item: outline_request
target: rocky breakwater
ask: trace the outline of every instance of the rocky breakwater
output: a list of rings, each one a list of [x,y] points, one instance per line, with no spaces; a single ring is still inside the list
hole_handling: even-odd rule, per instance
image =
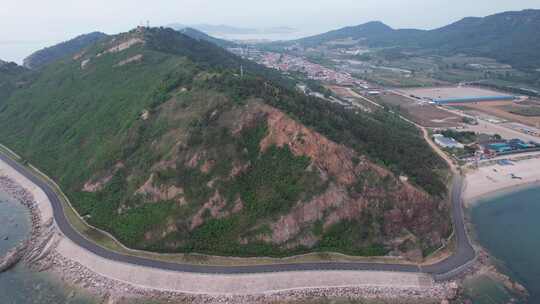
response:
[[[0,273],[8,270],[13,267],[23,259],[30,267],[37,266],[41,271],[43,268],[39,262],[47,256],[51,251],[55,242],[54,234],[54,227],[52,219],[45,223],[42,223],[39,211],[32,194],[8,177],[4,176],[0,176],[0,190],[29,209],[31,218],[31,230],[29,236],[13,249],[9,250],[7,254],[0,258]]]
[[[21,244],[14,248],[10,250],[2,257],[0,257],[0,273],[4,272],[15,266],[22,258],[24,254],[25,250],[27,246],[26,242],[22,242]]]
[[[196,294],[139,287],[99,275],[86,267],[54,252],[47,257],[52,265],[51,270],[59,275],[63,281],[68,282],[91,292],[100,298],[107,299],[106,303],[125,303],[133,299],[142,299],[166,303],[187,303],[196,304],[229,303],[273,304],[294,301],[306,301],[315,299],[334,298],[346,298],[352,300],[361,300],[366,299],[387,301],[407,301],[411,303],[420,302],[425,299],[434,300],[455,299],[458,286],[454,283],[435,283],[427,287],[371,286],[312,288],[296,289],[253,294],[239,295]]]

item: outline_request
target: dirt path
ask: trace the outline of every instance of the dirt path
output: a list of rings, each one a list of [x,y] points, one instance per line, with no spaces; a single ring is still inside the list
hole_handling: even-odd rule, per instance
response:
[[[401,119],[409,123],[414,125],[422,131],[424,139],[437,154],[446,161],[448,165],[451,169],[453,173],[457,173],[458,169],[456,165],[452,159],[433,141],[429,135],[428,129],[412,121],[401,115],[398,115]],[[384,107],[375,102],[351,90],[355,95],[355,96],[364,100],[378,107],[382,108]],[[413,98],[400,94],[401,95],[408,98]]]
[[[440,157],[444,159],[446,163],[447,163],[454,174],[457,174],[459,171],[457,166],[451,158],[433,141],[429,135],[429,134],[428,130],[424,127],[417,125],[416,126],[422,130],[424,138],[426,141],[431,147]]]

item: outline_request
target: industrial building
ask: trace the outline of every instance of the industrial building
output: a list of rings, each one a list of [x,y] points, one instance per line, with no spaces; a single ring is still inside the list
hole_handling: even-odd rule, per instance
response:
[[[400,90],[401,93],[416,99],[426,101],[431,103],[443,105],[446,104],[469,103],[483,102],[488,101],[512,101],[518,99],[516,96],[503,93],[492,90],[468,86],[459,86],[455,87],[443,87],[421,88],[413,88]]]
[[[516,96],[508,95],[502,95],[498,96],[487,96],[471,97],[449,98],[437,98],[432,100],[437,104],[443,104],[464,103],[470,103],[488,101],[512,101],[517,99],[517,97]]]
[[[533,142],[529,142],[527,143],[519,139],[511,139],[513,140],[508,140],[489,143],[483,145],[484,153],[492,155],[500,155],[516,153],[537,151],[540,147],[539,143]]]

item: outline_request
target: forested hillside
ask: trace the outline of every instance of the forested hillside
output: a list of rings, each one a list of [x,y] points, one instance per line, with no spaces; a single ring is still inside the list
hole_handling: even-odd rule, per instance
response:
[[[24,66],[30,69],[39,69],[51,63],[63,58],[76,55],[81,50],[95,43],[101,39],[104,39],[107,35],[100,32],[92,32],[92,33],[81,35],[75,38],[35,52],[26,58],[24,60]]]
[[[293,42],[308,46],[318,45],[336,40],[349,39],[357,40],[359,44],[375,47],[384,47],[395,46],[428,51],[435,53],[450,55],[462,53],[473,56],[481,56],[495,59],[501,62],[510,64],[518,68],[527,69],[535,69],[540,68],[540,53],[536,50],[540,49],[540,10],[524,10],[524,11],[500,13],[482,18],[467,18],[441,28],[430,30],[400,29],[393,29],[379,22],[372,22],[357,26],[344,28],[319,35],[298,40]]]
[[[355,113],[317,98],[305,96],[294,89],[294,83],[275,72],[243,60],[208,42],[194,39],[170,29],[139,28],[130,32],[107,38],[85,49],[75,57],[55,62],[43,68],[32,82],[14,91],[9,98],[0,101],[0,142],[8,145],[56,179],[69,195],[77,210],[93,225],[109,231],[129,247],[168,252],[195,252],[241,256],[265,255],[280,256],[313,251],[337,251],[358,255],[402,254],[414,259],[420,259],[440,246],[451,230],[445,194],[445,165],[423,140],[418,130],[389,112]],[[242,64],[245,70],[243,78],[238,71]]]
[[[30,75],[26,69],[12,62],[5,62],[0,59],[0,108],[2,103],[6,101],[10,94],[18,87],[22,87],[29,82]]]

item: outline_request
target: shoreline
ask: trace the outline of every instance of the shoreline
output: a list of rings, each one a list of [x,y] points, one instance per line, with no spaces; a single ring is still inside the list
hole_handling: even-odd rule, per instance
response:
[[[485,203],[484,201],[490,200],[502,197],[524,191],[530,190],[536,188],[540,188],[540,180],[538,181],[526,182],[521,184],[510,186],[484,194],[478,195],[474,197],[468,198],[468,202],[466,203],[467,209],[473,208],[481,204]]]
[[[462,194],[464,207],[468,209],[475,206],[482,201],[491,198],[505,195],[540,186],[540,154],[536,154],[532,156],[519,156],[503,158],[513,163],[510,165],[500,165],[496,160],[490,163],[484,163],[481,167],[469,170],[465,175],[465,186]]]
[[[48,200],[40,188],[32,184],[22,176],[2,162],[0,168],[0,190],[6,193],[29,208],[32,219],[32,231],[29,239],[30,244],[23,260],[34,271],[54,274],[64,282],[71,286],[83,288],[101,298],[113,299],[126,298],[139,298],[161,300],[188,300],[195,303],[232,302],[270,303],[275,301],[302,300],[313,297],[335,297],[345,295],[350,298],[361,299],[399,299],[404,298],[441,300],[454,297],[458,290],[454,283],[435,283],[425,275],[401,273],[360,271],[316,271],[296,272],[293,276],[289,273],[276,273],[241,275],[209,275],[164,271],[102,259],[77,246],[61,234],[54,222]]]
[[[465,218],[473,246],[477,248],[479,256],[480,257],[474,269],[467,277],[473,277],[484,274],[499,282],[505,288],[514,295],[519,297],[526,298],[529,296],[527,289],[516,280],[498,268],[495,256],[490,253],[488,249],[483,246],[479,242],[475,225],[470,217],[470,213],[474,208],[486,203],[490,200],[537,188],[540,189],[540,166],[533,166],[529,168],[538,168],[535,172],[531,172],[528,178],[523,179],[518,182],[515,181],[502,187],[493,184],[489,187],[484,186],[479,193],[473,196],[470,195],[471,180],[469,177],[474,174],[478,175],[478,172],[468,172],[465,177],[466,183],[462,193],[464,209],[466,216]],[[536,155],[531,158],[521,159],[517,157],[511,160],[517,163],[521,162],[522,167],[526,167],[531,163],[535,164],[540,164],[540,155]],[[500,165],[494,164],[483,167],[486,168],[501,167]]]

